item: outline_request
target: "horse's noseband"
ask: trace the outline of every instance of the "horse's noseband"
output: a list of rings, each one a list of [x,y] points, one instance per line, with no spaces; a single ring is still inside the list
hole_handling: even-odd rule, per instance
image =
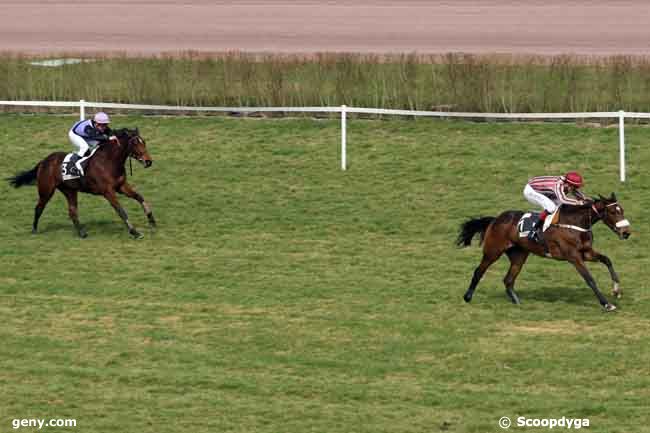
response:
[[[623,219],[621,220],[616,222],[614,225],[617,229],[621,229],[629,227],[630,225],[629,221],[627,219]],[[605,205],[606,209],[608,207],[616,206],[619,207],[618,201],[616,201],[616,202]],[[597,214],[600,218],[600,215],[597,211]]]

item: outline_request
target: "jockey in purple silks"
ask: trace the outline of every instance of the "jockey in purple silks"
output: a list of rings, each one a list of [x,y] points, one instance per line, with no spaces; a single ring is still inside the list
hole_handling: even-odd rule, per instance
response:
[[[101,142],[109,140],[112,132],[109,126],[110,120],[107,114],[103,112],[97,112],[93,119],[81,120],[75,123],[69,131],[68,136],[71,142],[77,149],[75,153],[79,158],[75,164],[80,176],[84,175],[83,169],[81,164],[89,155],[89,150],[91,151]]]

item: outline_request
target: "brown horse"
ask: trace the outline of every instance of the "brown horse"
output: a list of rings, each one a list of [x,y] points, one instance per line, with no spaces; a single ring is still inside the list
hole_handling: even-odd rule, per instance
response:
[[[601,197],[583,206],[562,206],[550,226],[543,234],[545,245],[519,236],[517,226],[524,212],[518,211],[505,211],[497,217],[487,217],[471,219],[463,223],[456,243],[460,246],[469,246],[474,235],[480,233],[480,241],[483,245],[483,257],[480,264],[475,270],[470,284],[464,296],[465,302],[470,302],[478,283],[490,265],[505,253],[511,262],[510,267],[504,279],[507,294],[514,304],[520,304],[519,296],[514,289],[515,281],[530,253],[572,263],[594,292],[605,311],[612,311],[617,308],[608,302],[597,286],[585,264],[586,261],[597,261],[606,265],[614,284],[613,295],[618,298],[621,296],[620,281],[609,258],[592,249],[593,238],[592,225],[601,220],[622,239],[626,239],[630,236],[629,223],[624,216],[624,211],[613,193],[610,198]]]
[[[69,215],[80,237],[84,238],[88,235],[78,220],[77,197],[78,191],[104,196],[110,203],[127,226],[130,234],[137,239],[142,238],[142,234],[138,232],[128,220],[128,216],[117,199],[118,192],[139,202],[143,208],[151,227],[155,227],[155,221],[150,207],[133,187],[126,182],[125,160],[131,156],[149,168],[153,162],[137,128],[133,130],[123,129],[115,131],[115,138],[101,144],[99,148],[92,157],[88,159],[84,177],[65,181],[62,176],[61,166],[66,154],[62,152],[53,153],[41,161],[31,170],[22,172],[7,180],[16,188],[37,182],[39,198],[35,210],[32,233],[37,233],[38,222],[48,202],[57,188],[65,195],[68,203]]]

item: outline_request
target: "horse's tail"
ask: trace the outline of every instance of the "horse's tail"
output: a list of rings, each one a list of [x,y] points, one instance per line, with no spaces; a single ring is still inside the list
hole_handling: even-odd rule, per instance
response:
[[[488,226],[497,218],[493,217],[482,217],[480,218],[474,218],[468,220],[461,225],[459,234],[456,242],[458,246],[465,247],[469,246],[473,237],[476,233],[480,233],[480,245],[483,241]]]
[[[33,169],[21,172],[16,175],[16,176],[5,179],[8,180],[10,184],[16,188],[25,185],[33,184],[37,178],[37,173],[40,165],[40,161]]]

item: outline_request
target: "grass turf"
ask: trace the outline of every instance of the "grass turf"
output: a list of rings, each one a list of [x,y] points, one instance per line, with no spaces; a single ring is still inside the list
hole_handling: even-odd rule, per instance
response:
[[[618,183],[618,130],[562,124],[477,123],[426,120],[350,121],[348,127],[349,171],[340,171],[339,126],[336,120],[116,117],[113,126],[139,126],[155,162],[150,170],[134,167],[133,184],[152,206],[160,228],[133,242],[109,204],[99,197],[80,195],[80,218],[90,234],[86,241],[75,238],[63,197],[58,192],[42,216],[39,235],[30,235],[36,188],[13,189],[2,182],[0,220],[0,384],[4,396],[0,405],[0,428],[8,431],[14,418],[76,418],[79,432],[350,432],[497,431],[500,416],[539,418],[589,418],[591,432],[650,431],[648,362],[650,296],[647,239],[650,221],[644,209],[648,201],[649,128],[627,127],[629,182]],[[616,314],[603,314],[594,295],[569,264],[531,257],[516,284],[523,306],[509,304],[501,281],[508,267],[504,257],[488,271],[469,306],[461,300],[481,253],[477,247],[459,249],[454,246],[459,224],[469,217],[529,207],[520,192],[529,176],[573,169],[584,172],[588,194],[617,192],[634,232],[624,243],[601,224],[595,228],[596,247],[611,258],[622,280],[623,296]],[[65,135],[73,117],[0,115],[1,172],[7,175],[29,168],[52,151],[70,148]],[[122,202],[136,226],[144,229],[146,220],[138,204],[123,197]],[[611,299],[609,277],[604,265],[589,265],[598,284]]]

